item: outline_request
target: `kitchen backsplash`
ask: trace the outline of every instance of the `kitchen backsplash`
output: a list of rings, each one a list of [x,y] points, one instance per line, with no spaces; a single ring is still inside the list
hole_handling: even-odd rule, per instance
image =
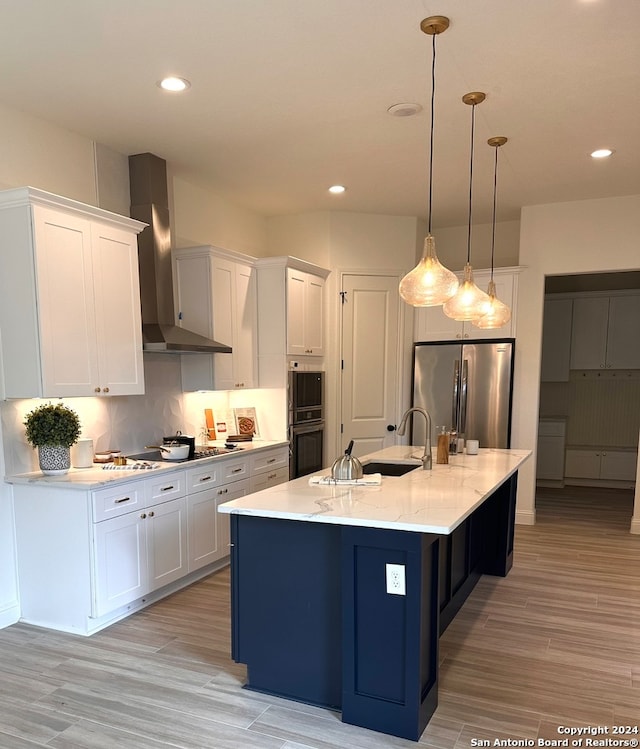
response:
[[[180,357],[160,354],[145,354],[145,395],[102,398],[66,398],[62,401],[78,413],[82,426],[81,437],[93,439],[95,450],[119,449],[126,454],[136,452],[179,430],[196,436],[200,444],[204,439],[205,418],[204,409],[211,408],[215,416],[221,413],[231,413],[233,408],[255,407],[260,439],[271,440],[286,439],[286,395],[284,389],[261,389],[237,391],[182,393]],[[2,402],[0,407],[4,437],[4,449],[7,475],[38,470],[37,452],[26,441],[23,422],[26,414],[39,404],[41,400],[12,400]]]

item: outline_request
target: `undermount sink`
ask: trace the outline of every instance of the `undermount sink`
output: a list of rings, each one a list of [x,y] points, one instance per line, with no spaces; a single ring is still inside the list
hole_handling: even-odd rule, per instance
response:
[[[374,461],[363,464],[363,472],[365,475],[378,473],[384,476],[401,476],[411,471],[421,468],[420,464],[413,463],[409,464],[405,463],[398,463],[377,461]]]

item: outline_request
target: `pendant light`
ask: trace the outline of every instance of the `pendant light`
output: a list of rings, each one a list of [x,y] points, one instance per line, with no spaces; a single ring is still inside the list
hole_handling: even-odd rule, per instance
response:
[[[431,233],[432,223],[433,146],[434,138],[435,67],[436,61],[436,36],[445,31],[449,26],[449,19],[443,16],[432,16],[422,20],[420,26],[421,30],[432,37],[431,96],[431,114],[429,156],[428,233],[424,241],[423,257],[415,268],[403,277],[399,285],[399,294],[406,303],[418,307],[432,306],[441,304],[454,295],[458,287],[458,280],[455,274],[440,263],[436,254],[434,238]]]
[[[465,265],[463,280],[454,296],[443,305],[443,311],[449,317],[459,321],[466,321],[475,319],[482,315],[482,306],[489,302],[489,296],[474,283],[472,267],[470,261],[472,214],[473,159],[474,154],[475,116],[475,107],[487,98],[483,92],[473,92],[464,95],[461,100],[472,107],[469,185],[469,214],[467,248],[467,261]]]
[[[488,145],[495,148],[494,171],[493,200],[492,235],[491,254],[491,274],[488,289],[489,302],[485,306],[485,313],[478,319],[472,321],[473,326],[483,329],[499,328],[506,324],[511,318],[511,309],[497,298],[495,284],[493,279],[496,217],[497,174],[498,170],[498,149],[509,140],[502,136],[492,137],[487,141]]]

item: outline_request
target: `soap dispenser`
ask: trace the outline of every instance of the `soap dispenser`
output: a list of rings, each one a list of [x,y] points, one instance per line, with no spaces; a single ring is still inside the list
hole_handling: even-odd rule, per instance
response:
[[[443,425],[440,432],[437,437],[437,449],[436,464],[448,464],[449,460],[449,435],[446,430],[446,426]]]

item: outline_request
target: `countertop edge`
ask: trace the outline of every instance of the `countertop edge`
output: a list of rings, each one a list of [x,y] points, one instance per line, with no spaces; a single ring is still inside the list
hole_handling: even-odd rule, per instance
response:
[[[71,468],[67,474],[52,476],[48,476],[39,471],[20,474],[9,474],[4,477],[4,482],[11,485],[30,485],[65,490],[73,490],[88,491],[127,482],[147,479],[172,472],[205,466],[210,463],[236,459],[242,456],[249,456],[254,453],[269,449],[289,446],[288,440],[277,440],[275,441],[254,441],[242,445],[242,450],[219,456],[192,461],[171,463],[163,463],[156,469],[144,470],[138,469],[124,470],[104,469],[98,464],[86,469]]]

